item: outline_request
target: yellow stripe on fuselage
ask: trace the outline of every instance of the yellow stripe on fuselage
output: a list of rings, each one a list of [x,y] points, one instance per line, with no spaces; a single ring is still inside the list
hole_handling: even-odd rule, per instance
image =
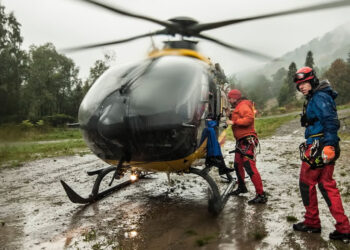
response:
[[[180,159],[170,161],[152,162],[140,162],[132,161],[128,163],[134,170],[149,171],[156,171],[175,172],[184,171],[188,170],[194,161],[200,158],[204,157],[206,149],[207,140],[205,140],[195,152],[188,156]],[[220,135],[218,140],[220,144],[225,141],[226,135],[225,129]],[[119,161],[115,160],[104,160],[109,164],[113,165],[117,165]]]
[[[188,49],[175,49],[167,48],[169,49],[156,50],[149,53],[148,57],[153,58],[169,55],[173,55],[184,56],[193,57],[203,61],[209,64],[211,64],[211,62],[208,58],[196,51]]]

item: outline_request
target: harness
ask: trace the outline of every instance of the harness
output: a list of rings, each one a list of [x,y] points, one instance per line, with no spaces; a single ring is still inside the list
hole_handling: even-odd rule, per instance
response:
[[[251,160],[256,160],[256,156],[260,151],[261,150],[259,140],[256,135],[250,135],[239,139],[236,143],[235,150],[229,151],[230,155],[231,153],[235,153],[237,152]],[[253,154],[248,154],[247,152],[252,144],[253,148]],[[243,149],[240,147],[239,146],[242,141],[246,145],[245,149]],[[256,147],[259,146],[259,151],[257,154],[256,150]]]
[[[309,100],[306,100],[303,105],[303,110],[301,115],[300,122],[302,127],[307,127],[311,125],[312,125],[319,120],[317,117],[310,119],[307,117],[306,113],[306,109],[309,102]]]

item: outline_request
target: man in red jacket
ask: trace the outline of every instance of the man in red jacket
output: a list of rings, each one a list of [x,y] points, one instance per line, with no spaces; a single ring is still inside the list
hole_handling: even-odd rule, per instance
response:
[[[245,170],[250,177],[255,187],[256,193],[256,197],[248,201],[249,204],[267,203],[267,198],[264,191],[260,175],[256,167],[256,162],[255,151],[259,142],[254,127],[254,119],[255,117],[253,103],[245,98],[242,98],[241,92],[235,88],[228,93],[228,99],[231,105],[234,109],[229,120],[227,122],[228,125],[232,125],[233,134],[236,140],[235,159],[234,165],[238,181],[238,188],[231,193],[234,195],[238,195],[242,193],[247,193],[248,191],[245,185]]]

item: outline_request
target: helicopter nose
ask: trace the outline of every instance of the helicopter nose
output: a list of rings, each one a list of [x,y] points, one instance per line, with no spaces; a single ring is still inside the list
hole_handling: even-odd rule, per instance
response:
[[[109,140],[113,140],[123,138],[128,132],[127,126],[125,122],[126,102],[126,98],[121,97],[117,92],[106,99],[100,109],[100,117],[97,125],[97,129],[100,135]]]

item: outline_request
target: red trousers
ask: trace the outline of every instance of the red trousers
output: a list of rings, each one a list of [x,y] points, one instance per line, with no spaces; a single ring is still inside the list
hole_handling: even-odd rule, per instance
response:
[[[334,163],[326,165],[322,168],[311,169],[308,163],[302,162],[301,168],[299,185],[303,203],[306,209],[306,212],[304,216],[305,219],[304,224],[314,227],[321,227],[319,216],[317,196],[315,185],[317,184],[329,208],[332,215],[336,221],[335,227],[338,232],[343,233],[350,233],[350,227],[348,217],[345,215],[340,194],[335,181],[333,178],[333,173],[335,164]],[[311,144],[306,151],[305,155],[309,157]]]
[[[258,143],[258,141],[254,136],[252,140],[241,139],[237,142],[235,156],[235,161],[234,165],[238,181],[239,186],[245,186],[245,171],[246,171],[254,185],[257,194],[262,194],[264,193],[262,184],[261,177],[256,167],[256,163],[254,155],[256,146]]]

